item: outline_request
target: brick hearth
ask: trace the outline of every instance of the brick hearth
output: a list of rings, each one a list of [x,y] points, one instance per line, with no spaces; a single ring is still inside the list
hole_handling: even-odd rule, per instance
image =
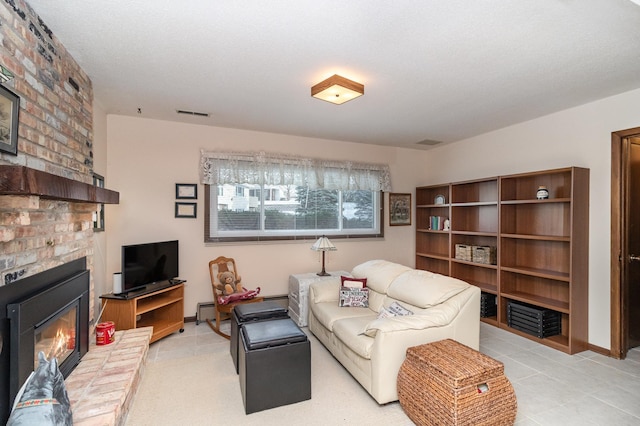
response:
[[[95,338],[88,352],[82,359],[80,363],[65,381],[73,412],[73,422],[75,426],[123,425],[137,390],[144,371],[152,331],[152,327],[141,328],[116,332],[114,343],[99,346],[95,345]]]

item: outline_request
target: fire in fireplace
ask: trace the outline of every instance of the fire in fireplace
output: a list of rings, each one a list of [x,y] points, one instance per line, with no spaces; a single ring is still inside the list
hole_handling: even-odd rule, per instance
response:
[[[38,352],[42,351],[48,359],[57,357],[59,367],[64,377],[68,376],[88,350],[89,342],[89,272],[86,268],[86,259],[82,258],[4,286],[0,288],[0,339],[3,343],[0,350],[0,421],[6,421],[10,413],[10,407],[20,387],[37,365]]]
[[[48,320],[43,324],[35,328],[34,365],[34,371],[37,367],[38,353],[42,351],[48,360],[55,358],[58,360],[58,365],[63,365],[76,348],[76,336],[78,312],[77,304],[74,304],[54,317]]]

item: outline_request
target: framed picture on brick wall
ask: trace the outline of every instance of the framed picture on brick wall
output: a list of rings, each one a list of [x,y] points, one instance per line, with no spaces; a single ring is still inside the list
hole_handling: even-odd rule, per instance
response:
[[[17,95],[0,84],[0,151],[15,155],[17,155],[18,125],[18,116],[20,99]]]

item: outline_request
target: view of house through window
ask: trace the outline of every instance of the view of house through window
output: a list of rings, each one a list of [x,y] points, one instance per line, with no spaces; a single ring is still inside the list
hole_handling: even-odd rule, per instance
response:
[[[365,235],[376,236],[381,233],[380,192],[368,190],[351,190],[347,191],[320,189],[311,189],[307,187],[291,185],[225,184],[209,187],[208,217],[210,221],[208,239],[211,241],[237,237],[271,237],[314,235]]]

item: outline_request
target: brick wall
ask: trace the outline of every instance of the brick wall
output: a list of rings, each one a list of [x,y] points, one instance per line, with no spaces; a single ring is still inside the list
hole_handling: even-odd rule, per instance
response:
[[[93,94],[91,81],[50,30],[23,0],[0,0],[0,63],[15,75],[14,79],[4,85],[20,97],[18,141],[18,156],[0,152],[0,164],[17,164],[91,184],[93,163],[92,143],[93,137],[92,110]],[[86,256],[89,268],[93,271],[93,235],[92,213],[97,208],[95,204],[54,201],[32,196],[0,196],[0,285],[4,285],[71,260]],[[90,301],[94,301],[92,272]],[[92,303],[90,317],[94,317]]]

